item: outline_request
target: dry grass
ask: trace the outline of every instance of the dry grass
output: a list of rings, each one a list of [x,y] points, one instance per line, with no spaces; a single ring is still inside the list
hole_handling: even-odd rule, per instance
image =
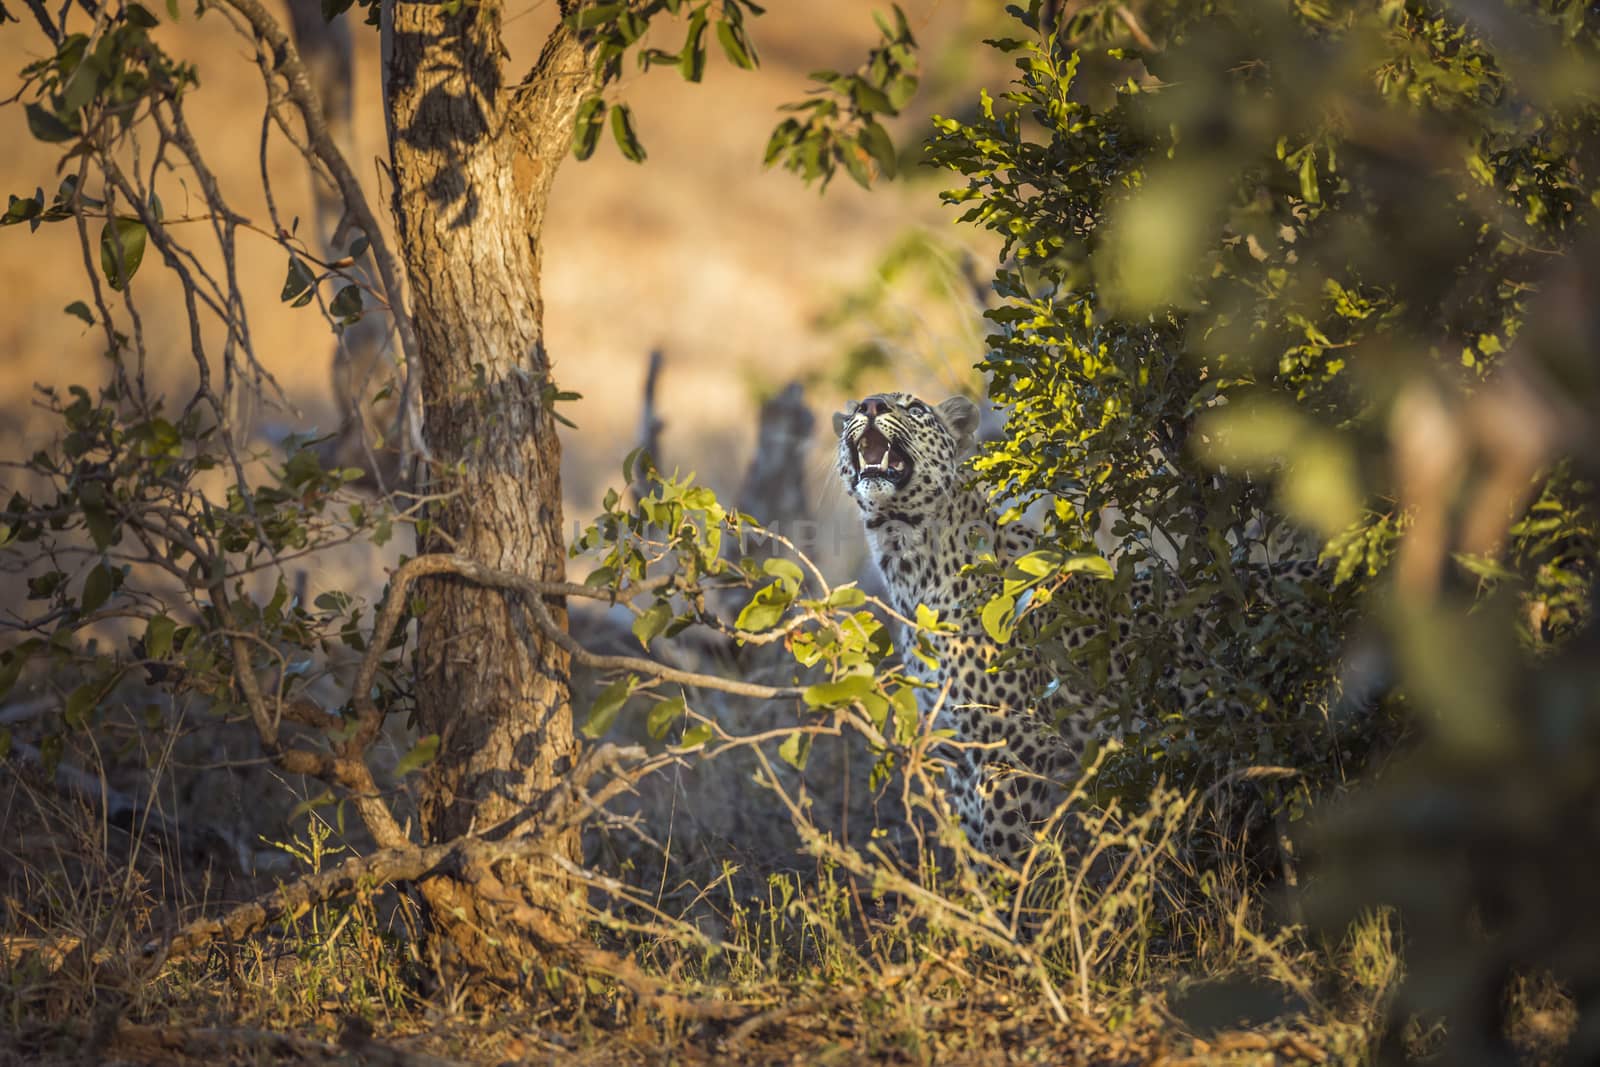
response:
[[[590,887],[589,933],[596,944],[633,961],[672,997],[639,996],[605,977],[553,963],[526,988],[456,985],[437,960],[410,892],[389,888],[318,903],[259,935],[165,964],[145,954],[185,920],[342,861],[354,848],[334,807],[263,808],[262,825],[284,826],[256,843],[285,864],[275,876],[241,876],[235,856],[209,848],[204,803],[163,801],[191,769],[177,756],[189,740],[151,731],[151,743],[124,747],[148,772],[97,753],[88,734],[63,759],[98,779],[151,784],[132,813],[109,819],[105,801],[25,762],[0,793],[0,824],[6,828],[0,903],[0,1063],[136,1062],[613,1063],[1374,1063],[1386,1010],[1403,969],[1400,932],[1389,913],[1373,913],[1332,939],[1284,922],[1270,863],[1237,806],[1209,796],[1160,789],[1141,810],[1089,809],[1068,816],[1070,848],[1040,847],[1026,888],[984,864],[949,825],[927,739],[901,751],[903,770],[877,795],[878,830],[847,839],[818,829],[802,777],[777,769],[767,747],[731,739],[705,761],[744,757],[756,780],[741,802],[782,814],[803,850],[727,851],[706,840],[655,840],[651,821],[625,808],[591,829],[591,867],[573,873]],[[1556,1063],[1575,1022],[1569,999],[1546,978],[1524,977],[1508,1002],[1508,1035],[1529,1063]],[[1399,1048],[1424,1057],[1443,1034],[1436,1022],[1413,1018],[1394,1036]],[[832,723],[845,734],[862,726],[844,711]],[[199,735],[220,728],[190,720],[184,730]]]
[[[553,965],[528,988],[453,985],[430,949],[412,896],[392,888],[323,902],[256,937],[162,964],[142,954],[184,919],[271,886],[275,878],[241,878],[183,838],[204,823],[204,808],[147,807],[143,828],[117,829],[92,798],[72,795],[34,769],[10,778],[0,796],[0,823],[6,827],[0,926],[0,1063],[136,1062],[143,1063],[536,1063],[1305,1064],[1374,1062],[1384,1013],[1403,968],[1398,927],[1387,913],[1372,914],[1332,940],[1276,919],[1272,885],[1236,811],[1205,806],[1202,797],[1164,789],[1139,813],[1105,809],[1072,816],[1071,849],[1040,848],[1029,888],[986,868],[948,824],[927,754],[908,749],[908,770],[884,795],[915,844],[890,857],[880,836],[849,844],[819,830],[805,812],[794,776],[778,772],[761,747],[735,746],[752,757],[772,809],[786,812],[805,850],[784,867],[767,855],[633,847],[620,867],[605,848],[586,872],[594,942],[626,956],[675,993],[669,1001],[637,996],[604,977]],[[1508,1035],[1531,1063],[1556,1062],[1574,1021],[1564,993],[1536,975],[1521,981],[1510,1003]],[[324,870],[346,857],[335,809],[301,810],[285,832],[260,842],[291,865],[283,877]],[[1413,1019],[1397,1037],[1403,1048],[1422,1055],[1439,1040],[1437,1025]],[[618,815],[590,830],[594,845],[639,830],[639,821]]]
[[[1101,810],[1077,820],[1078,853],[1042,848],[1030,892],[989,871],[948,826],[930,768],[915,762],[889,793],[920,845],[892,859],[873,838],[852,846],[818,831],[762,749],[750,747],[772,808],[788,812],[808,852],[782,871],[692,853],[589,871],[592,935],[687,997],[677,1008],[636,997],[601,977],[550,970],[543,989],[454,987],[428,950],[411,897],[393,890],[321,903],[259,937],[150,969],[140,951],[186,917],[265,887],[271,880],[230,880],[223,864],[194,862],[164,835],[116,831],[92,802],[63,795],[37,772],[14,777],[2,798],[8,834],[0,967],[0,1030],[19,1062],[60,1063],[98,1057],[141,1062],[362,1062],[739,1063],[1310,1063],[1367,1061],[1386,994],[1399,972],[1394,931],[1378,916],[1330,948],[1269,920],[1258,869],[1243,852],[1198,866],[1188,842],[1201,838],[1198,798],[1165,791],[1136,816]],[[262,842],[308,874],[344,858],[334,813],[302,811],[286,834]],[[166,826],[200,825],[205,812],[150,809]],[[713,1018],[681,1007],[705,1000],[738,1006]],[[616,822],[592,830],[598,841],[628,830]]]

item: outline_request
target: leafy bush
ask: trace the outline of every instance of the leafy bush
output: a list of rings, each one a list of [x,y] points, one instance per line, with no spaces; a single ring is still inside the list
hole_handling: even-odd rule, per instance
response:
[[[1016,59],[1017,80],[968,120],[938,119],[928,158],[966,179],[944,199],[1005,240],[986,362],[993,399],[1010,410],[1006,437],[978,458],[978,474],[1013,517],[1035,506],[1064,552],[1108,536],[1121,574],[1147,568],[1187,591],[1182,604],[1216,619],[1217,654],[1202,683],[1239,712],[1195,722],[1171,719],[1154,671],[1132,672],[1122,705],[1157,710],[1135,725],[1123,782],[1147,790],[1152,775],[1203,783],[1250,766],[1282,767],[1291,801],[1321,797],[1348,779],[1353,745],[1391,741],[1402,722],[1417,726],[1421,745],[1386,784],[1324,824],[1321,915],[1348,918],[1377,901],[1402,902],[1418,955],[1402,1007],[1454,1013],[1456,1056],[1496,1043],[1477,1029],[1517,966],[1551,967],[1578,990],[1591,988],[1593,969],[1550,945],[1600,945],[1563,890],[1561,855],[1597,843],[1584,806],[1597,788],[1594,701],[1557,699],[1561,686],[1592,686],[1592,667],[1580,665],[1593,592],[1593,318],[1582,292],[1593,280],[1592,209],[1600,200],[1600,83],[1594,71],[1600,15],[1588,4],[1547,0],[1486,8],[1418,3],[1087,3],[1056,25],[1053,4],[1010,8],[1017,34],[989,42]],[[1330,720],[1344,599],[1253,594],[1244,563],[1320,551],[1340,585],[1355,591],[1394,691],[1383,710],[1415,709],[1414,717],[1361,717],[1353,735]],[[1057,670],[1093,680],[1105,648],[1070,653],[1043,642]],[[1548,744],[1556,734],[1585,754],[1586,772]],[[1055,621],[1038,598],[1026,610],[1047,638]],[[1158,662],[1165,649],[1153,639],[1132,659]]]
[[[1081,549],[1106,527],[1123,575],[1134,569],[1164,573],[1217,623],[1216,667],[1201,683],[1242,710],[1199,727],[1162,717],[1137,734],[1139,759],[1162,752],[1161,773],[1208,778],[1235,765],[1292,764],[1315,789],[1345,774],[1324,719],[1305,710],[1330,698],[1341,602],[1253,588],[1242,563],[1326,552],[1343,584],[1369,588],[1407,519],[1391,472],[1383,470],[1384,419],[1413,380],[1467,390],[1487,380],[1523,324],[1535,278],[1573,241],[1588,195],[1580,141],[1593,119],[1580,90],[1514,83],[1487,39],[1457,18],[1417,5],[1147,5],[1132,48],[1123,22],[1094,5],[1057,27],[1039,2],[1013,12],[1024,35],[990,42],[1016,59],[1017,81],[968,122],[939,118],[928,158],[967,179],[943,197],[1005,242],[987,358],[993,400],[1010,409],[1007,438],[982,454],[976,469],[1013,516],[1038,503],[1063,550]],[[1546,5],[1528,23],[1529,32],[1568,26],[1574,38],[1558,50],[1568,74],[1588,46],[1580,5]],[[1509,560],[1542,598],[1575,581],[1572,566],[1540,569],[1524,524]],[[1048,648],[1059,670],[1094,676],[1107,650]],[[1152,669],[1128,685],[1124,708],[1168,706]],[[1543,478],[1546,513],[1574,506],[1570,478]],[[1163,635],[1155,631],[1134,661],[1161,663]],[[1571,622],[1571,594],[1551,617]]]

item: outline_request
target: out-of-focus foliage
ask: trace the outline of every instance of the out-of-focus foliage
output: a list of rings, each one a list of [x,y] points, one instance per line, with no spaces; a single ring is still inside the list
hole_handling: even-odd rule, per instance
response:
[[[646,157],[635,128],[630,107],[624,102],[607,100],[602,91],[623,78],[625,58],[631,50],[641,71],[656,66],[673,66],[686,81],[701,82],[707,61],[709,29],[730,62],[741,69],[753,69],[759,60],[747,29],[746,18],[763,14],[764,8],[747,0],[687,2],[680,0],[647,0],[641,3],[601,0],[577,4],[564,19],[569,28],[593,40],[592,63],[598,91],[583,102],[577,114],[573,151],[579,159],[587,159],[595,150],[609,111],[614,138],[625,157],[639,163]],[[674,52],[651,44],[660,39],[669,20],[681,20],[685,32],[681,46]]]
[[[971,393],[982,388],[981,378],[973,371],[972,354],[983,347],[984,322],[977,314],[988,302],[990,293],[983,263],[969,248],[942,234],[919,227],[902,235],[885,250],[870,272],[818,316],[818,325],[832,333],[845,353],[837,365],[816,371],[810,381],[842,396],[862,396],[881,389],[894,389],[905,381],[907,374],[938,381],[948,393]]]
[[[765,159],[768,165],[779,162],[808,182],[818,179],[824,189],[840,165],[859,185],[869,188],[873,174],[869,164],[876,164],[880,175],[893,179],[899,162],[892,140],[878,117],[896,117],[914,96],[919,82],[917,46],[903,13],[897,5],[893,9],[893,25],[879,14],[874,16],[882,36],[881,44],[871,50],[866,62],[855,74],[820,71],[810,77],[819,84],[811,99],[784,106],[797,114],[780,122],[768,142]]]
[[[987,362],[993,400],[1010,407],[1009,437],[980,456],[977,470],[1016,510],[1044,502],[1052,537],[1073,550],[1110,534],[1119,569],[1168,573],[1215,622],[1213,666],[1202,681],[1234,713],[1178,721],[1153,669],[1130,679],[1122,706],[1155,709],[1135,731],[1122,781],[1143,789],[1157,773],[1206,781],[1256,765],[1292,768],[1293,799],[1314,797],[1347,778],[1360,746],[1393,738],[1388,716],[1329,722],[1341,598],[1253,593],[1241,563],[1322,550],[1340,583],[1368,594],[1403,701],[1417,709],[1426,757],[1406,792],[1378,793],[1342,841],[1347,886],[1333,910],[1436,891],[1461,921],[1450,949],[1471,959],[1456,985],[1418,1000],[1469,1017],[1495,998],[1511,964],[1556,965],[1570,979],[1590,980],[1554,949],[1569,922],[1590,960],[1600,958],[1600,932],[1586,919],[1533,904],[1558,898],[1575,831],[1592,856],[1596,828],[1577,814],[1600,790],[1598,679],[1560,646],[1588,622],[1594,552],[1592,475],[1580,445],[1591,440],[1596,383],[1584,231],[1600,191],[1600,12],[1581,2],[1084,4],[1060,26],[1036,0],[993,45],[1016,58],[1017,80],[969,121],[939,119],[928,157],[966,179],[945,198],[1005,240]],[[1060,671],[1092,680],[1104,647],[1069,652],[1050,640],[1060,623],[1036,608],[1042,649]],[[1544,842],[1558,823],[1568,846],[1508,850],[1513,826]],[[1544,673],[1567,678],[1567,697],[1526,683]],[[1475,824],[1463,816],[1489,797],[1506,808]],[[1132,659],[1159,665],[1170,651],[1154,639]],[[1585,744],[1582,768],[1546,745]],[[1455,878],[1462,865],[1495,872],[1482,882]],[[1449,969],[1421,965],[1416,988]]]
[[[660,66],[673,67],[686,81],[701,81],[712,35],[730,64],[745,70],[756,68],[760,60],[747,23],[766,9],[748,0],[584,0],[565,17],[568,27],[592,38],[596,92],[584,101],[577,112],[573,149],[579,159],[587,159],[596,148],[609,116],[614,139],[626,158],[641,163],[646,157],[628,104],[606,93],[623,78],[626,58],[631,52],[640,71]],[[809,98],[783,107],[794,114],[777,125],[766,146],[765,164],[777,163],[824,189],[840,167],[863,187],[869,187],[875,173],[892,180],[899,164],[896,148],[880,119],[897,116],[915,94],[919,80],[917,45],[902,11],[894,5],[891,19],[873,14],[883,38],[856,72],[816,71],[810,77],[816,85]],[[683,41],[675,51],[659,46],[672,25],[681,24]]]

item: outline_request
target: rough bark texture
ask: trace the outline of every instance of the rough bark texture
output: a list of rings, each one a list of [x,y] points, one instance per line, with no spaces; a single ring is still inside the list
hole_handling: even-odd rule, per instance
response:
[[[437,530],[421,547],[423,551],[453,551],[482,563],[555,582],[564,576],[559,441],[546,401],[551,369],[542,341],[541,226],[554,171],[568,149],[575,110],[591,81],[582,46],[563,29],[554,33],[533,73],[520,87],[503,85],[498,5],[464,4],[454,15],[431,3],[385,3],[385,75],[398,237],[408,268],[421,355],[425,434],[432,456],[425,490],[453,495],[430,514]],[[487,830],[523,810],[572,767],[577,749],[570,722],[568,655],[534,625],[527,606],[515,595],[451,578],[431,578],[422,586],[417,688],[422,733],[439,732],[442,746],[423,789],[420,818],[425,842],[442,842],[471,829]],[[454,945],[466,965],[505,975],[507,966],[533,963],[532,944],[475,898],[451,893],[469,914],[439,914],[443,945]],[[533,907],[567,914],[568,887],[535,860],[499,874],[505,884],[521,887]],[[576,858],[578,838],[569,832],[558,846]],[[564,626],[565,604],[550,602],[550,613]],[[475,931],[492,931],[496,946]]]

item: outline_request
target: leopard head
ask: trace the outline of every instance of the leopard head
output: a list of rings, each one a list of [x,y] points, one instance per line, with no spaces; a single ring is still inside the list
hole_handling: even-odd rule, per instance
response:
[[[844,486],[866,515],[882,512],[919,513],[956,491],[960,483],[960,464],[975,445],[980,409],[970,400],[958,395],[933,406],[907,393],[881,393],[861,400],[834,416],[834,427],[839,436],[838,471]]]

